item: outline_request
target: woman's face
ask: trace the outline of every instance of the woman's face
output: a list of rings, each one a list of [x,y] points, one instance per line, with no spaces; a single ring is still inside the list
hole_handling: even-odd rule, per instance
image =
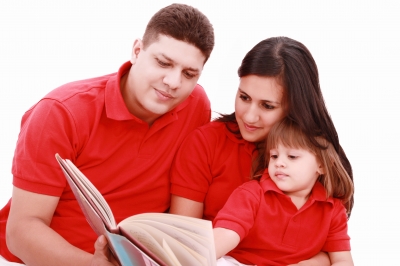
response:
[[[236,118],[242,137],[249,142],[257,142],[265,139],[272,126],[278,121],[285,116],[285,111],[282,105],[283,88],[274,77],[262,77],[254,75],[250,75],[241,78],[235,102],[235,112]]]

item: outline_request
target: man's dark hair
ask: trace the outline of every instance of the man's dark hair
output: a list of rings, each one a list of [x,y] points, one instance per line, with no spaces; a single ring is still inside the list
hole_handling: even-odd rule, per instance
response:
[[[213,27],[207,17],[196,8],[183,4],[173,4],[163,8],[153,15],[146,28],[143,38],[144,49],[154,42],[158,40],[159,35],[162,34],[173,38],[177,40],[186,42],[195,46],[202,52],[206,59],[205,62],[207,61],[214,47],[214,32]]]

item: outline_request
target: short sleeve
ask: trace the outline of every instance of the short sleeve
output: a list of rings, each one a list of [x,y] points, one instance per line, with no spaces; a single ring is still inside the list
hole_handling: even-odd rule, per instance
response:
[[[332,218],[328,234],[327,239],[324,246],[322,250],[327,252],[348,251],[350,250],[350,238],[348,234],[347,214],[344,206],[339,200],[335,199],[334,204],[334,210],[332,214]]]
[[[203,202],[209,187],[212,181],[212,176],[210,168],[210,163],[212,155],[209,141],[203,134],[201,130],[197,129],[190,134],[182,143],[174,159],[170,174],[171,174],[171,193],[175,195],[187,198],[199,202]]]
[[[253,226],[256,218],[257,213],[260,207],[260,203],[262,199],[263,192],[257,181],[250,181],[237,188],[231,195],[228,200],[224,206],[219,212],[213,222],[213,228],[220,227],[232,230],[239,234],[241,240],[246,237],[250,230]]]
[[[21,130],[18,139],[13,160],[12,172],[14,177],[13,180],[13,185],[22,189],[37,193],[45,194],[55,196],[60,196],[66,184],[65,178],[60,174],[59,167],[55,158],[55,154],[57,153],[66,158],[74,158],[74,147],[77,143],[76,129],[74,121],[69,113],[61,103],[52,99],[43,99],[23,115],[21,126]]]

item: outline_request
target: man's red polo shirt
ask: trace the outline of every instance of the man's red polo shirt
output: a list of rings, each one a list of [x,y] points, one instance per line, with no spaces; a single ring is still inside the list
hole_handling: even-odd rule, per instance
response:
[[[54,157],[57,152],[61,157],[70,159],[93,183],[106,199],[112,210],[117,222],[131,215],[146,212],[164,212],[170,207],[170,187],[169,172],[175,152],[190,131],[210,121],[210,104],[203,88],[197,85],[191,95],[181,104],[155,121],[151,127],[146,123],[129,113],[121,94],[119,83],[121,77],[130,70],[131,65],[128,61],[120,68],[119,72],[101,77],[69,83],[54,90],[24,114],[12,168],[14,186],[32,192],[60,197],[59,203],[56,209],[50,227],[73,245],[89,252],[93,252],[96,236],[86,220]],[[0,245],[1,255],[11,261],[20,261],[8,251],[5,242],[5,225],[8,217],[11,201],[0,212]]]
[[[231,193],[240,185],[250,180],[251,163],[252,155],[255,149],[254,144],[237,137],[232,131],[238,130],[237,124],[233,123],[212,122],[199,128],[192,132],[182,144],[176,156],[171,172],[172,194],[200,202],[204,202],[204,209],[203,218],[207,219],[212,221],[218,212],[224,205]],[[228,130],[227,124],[231,130]]]
[[[261,182],[255,181],[247,182],[234,191],[224,207],[214,220],[214,227],[220,227],[232,230],[239,234],[241,241],[237,247],[228,254],[240,262],[245,264],[268,265],[287,265],[311,258],[321,251],[332,252],[350,250],[350,239],[347,233],[347,216],[344,206],[339,200],[330,198],[326,200],[326,193],[322,184],[318,182],[314,185],[313,190],[308,200],[299,211],[289,197],[282,193],[268,176],[266,171]]]

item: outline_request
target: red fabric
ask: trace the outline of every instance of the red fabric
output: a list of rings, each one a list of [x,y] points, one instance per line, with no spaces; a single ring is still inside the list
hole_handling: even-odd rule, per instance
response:
[[[266,171],[261,182],[251,181],[244,184],[234,191],[224,207],[214,220],[214,227],[220,227],[232,230],[239,234],[241,241],[237,247],[228,254],[240,262],[245,264],[268,265],[286,265],[296,263],[314,256],[321,251],[332,252],[350,250],[350,239],[347,233],[347,218],[344,206],[339,200],[330,198],[326,200],[326,193],[322,185],[317,181],[308,200],[299,211],[289,197],[282,193],[268,176]]]
[[[124,103],[119,87],[119,79],[130,70],[131,65],[128,61],[120,68],[119,72],[101,77],[70,83],[55,89],[24,114],[12,168],[14,186],[28,191],[61,197],[50,226],[73,245],[90,252],[94,251],[95,234],[85,219],[73,194],[54,157],[57,152],[61,157],[70,159],[93,183],[104,196],[111,208],[118,223],[126,217],[143,212],[164,212],[169,208],[170,196],[169,172],[176,150],[188,133],[210,121],[210,104],[203,88],[197,85],[191,95],[181,104],[155,121],[151,127],[146,123],[129,113]],[[1,255],[11,261],[20,261],[7,250],[5,243],[5,224],[8,218],[10,202],[0,212],[0,243]]]
[[[213,220],[217,213],[223,206],[231,193],[240,185],[249,180],[250,174],[252,154],[255,148],[253,144],[238,138],[226,128],[227,123],[217,122],[210,122],[210,123],[197,129],[192,133],[188,137],[182,144],[176,156],[171,172],[171,192],[172,194],[200,202],[204,202],[204,213],[203,218]],[[233,130],[238,130],[237,124],[229,123],[228,126]]]

